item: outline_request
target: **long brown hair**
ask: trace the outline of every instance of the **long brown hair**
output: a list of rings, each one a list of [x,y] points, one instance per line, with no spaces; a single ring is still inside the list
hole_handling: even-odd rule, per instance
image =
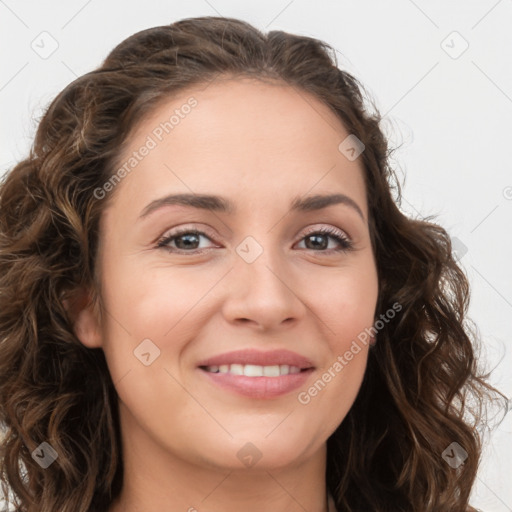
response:
[[[165,98],[192,85],[206,83],[220,76],[247,76],[287,83],[298,91],[313,94],[336,113],[350,134],[354,134],[366,147],[360,157],[364,165],[371,237],[380,280],[376,319],[396,302],[403,306],[398,316],[379,330],[377,344],[370,351],[364,382],[351,410],[328,441],[327,484],[340,512],[405,511],[465,512],[481,454],[481,441],[477,428],[483,416],[483,408],[497,393],[476,368],[475,337],[467,320],[468,281],[452,255],[450,239],[446,231],[430,220],[411,219],[400,212],[400,186],[390,163],[391,150],[379,125],[382,116],[364,100],[364,88],[352,75],[338,68],[335,50],[317,39],[275,31],[264,34],[245,22],[230,18],[200,17],[142,31],[119,43],[99,68],[76,79],[55,98],[41,119],[30,155],[4,176],[0,191],[0,418],[6,432],[0,443],[1,481],[13,492],[19,512],[105,512],[122,488],[123,468],[116,392],[101,349],[86,349],[77,339],[62,301],[81,285],[91,289],[96,307],[101,314],[101,291],[96,259],[100,215],[113,194],[100,200],[93,193],[115,173],[121,149],[137,122]],[[442,453],[455,442],[469,455],[462,465],[451,467]],[[46,441],[59,456],[45,470],[33,456]]]

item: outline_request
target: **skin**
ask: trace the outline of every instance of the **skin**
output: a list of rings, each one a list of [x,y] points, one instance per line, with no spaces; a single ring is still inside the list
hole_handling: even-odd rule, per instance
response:
[[[350,162],[337,148],[349,134],[331,110],[312,95],[280,83],[270,84],[251,79],[219,79],[208,86],[190,88],[158,106],[150,116],[142,120],[129,140],[121,162],[142,146],[156,127],[193,95],[198,103],[116,187],[113,201],[101,219],[98,263],[102,282],[102,315],[100,320],[90,305],[76,311],[75,333],[88,348],[102,347],[119,396],[125,477],[121,495],[109,512],[161,511],[255,511],[326,511],[326,440],[342,422],[357,396],[366,368],[367,345],[306,405],[298,402],[298,393],[311,387],[350,346],[360,332],[373,324],[378,292],[377,272],[369,234],[366,195],[361,158]],[[303,387],[274,399],[249,398],[215,386],[196,366],[204,358],[242,348],[289,349],[309,358],[316,367]],[[175,205],[163,207],[142,219],[137,218],[148,203],[169,193],[189,193],[222,195],[236,204],[234,213],[221,213]],[[361,208],[362,217],[347,204],[337,204],[312,212],[290,212],[292,198],[333,193],[347,194]],[[157,247],[158,240],[178,229],[191,227],[207,233],[183,255]],[[312,228],[334,228],[353,242],[353,251],[328,252],[311,243]],[[161,354],[147,367],[133,354],[143,339],[151,339]],[[235,250],[248,235],[255,239],[264,252],[250,264]],[[236,453],[250,441],[262,457],[251,468],[243,463]],[[341,248],[329,234],[319,240],[331,249]]]

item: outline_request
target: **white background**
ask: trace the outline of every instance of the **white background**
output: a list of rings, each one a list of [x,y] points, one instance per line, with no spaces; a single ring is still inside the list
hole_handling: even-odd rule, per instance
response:
[[[512,142],[512,0],[453,1],[397,0],[382,2],[280,0],[276,1],[240,2],[221,0],[169,1],[150,0],[132,1],[71,0],[66,2],[0,0],[0,104],[1,114],[0,173],[6,171],[27,154],[39,115],[51,99],[77,76],[96,68],[117,43],[139,30],[195,16],[218,15],[242,18],[264,31],[282,30],[323,39],[336,48],[340,67],[354,74],[367,88],[387,120],[383,124],[393,146],[403,144],[393,157],[400,176],[406,175],[403,209],[412,215],[437,215],[437,221],[450,232],[473,287],[470,316],[476,322],[485,343],[486,357],[490,366],[498,365],[491,382],[512,397],[512,352],[511,348],[512,286],[511,256],[512,180],[510,149]],[[508,414],[490,438],[473,494],[472,504],[487,512],[512,512],[512,414]],[[40,55],[30,46],[39,47],[39,53],[51,50],[53,45],[59,45],[51,56]]]

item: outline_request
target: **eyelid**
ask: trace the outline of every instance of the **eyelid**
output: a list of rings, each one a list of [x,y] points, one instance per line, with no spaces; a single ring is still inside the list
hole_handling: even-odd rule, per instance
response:
[[[192,224],[187,224],[168,229],[162,235],[158,237],[157,241],[168,238],[171,236],[176,236],[180,234],[197,231],[202,233],[202,232],[214,241],[216,237],[214,230],[208,226],[203,224],[199,225],[200,224],[190,223]]]
[[[330,225],[321,224],[317,224],[306,228],[306,232],[302,232],[301,239],[306,236],[310,234],[315,233],[319,231],[329,232],[330,235],[334,233],[343,238],[345,238],[350,241],[352,241],[351,237],[346,230]]]
[[[214,242],[216,237],[213,233],[213,230],[208,226],[203,225],[199,227],[199,226],[193,223],[192,224],[178,227],[175,230],[171,229],[164,234],[158,237],[157,242],[168,238],[172,236],[177,236],[186,233],[195,231],[200,232],[202,231]],[[341,237],[345,238],[350,241],[352,241],[351,236],[344,230],[331,225],[317,224],[305,228],[305,232],[301,232],[301,238],[297,241],[301,241],[304,237],[316,232],[328,230],[330,235],[334,233]]]

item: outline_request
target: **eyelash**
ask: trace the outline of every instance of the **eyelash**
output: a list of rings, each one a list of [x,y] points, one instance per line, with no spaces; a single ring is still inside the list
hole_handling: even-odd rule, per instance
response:
[[[329,237],[337,241],[341,247],[337,249],[316,250],[310,249],[309,250],[326,254],[330,254],[342,252],[345,253],[353,250],[353,242],[340,231],[334,228],[318,228],[307,233],[302,237],[300,241],[312,235],[329,235]],[[206,251],[210,250],[212,248],[190,250],[176,249],[168,246],[169,243],[183,235],[187,234],[191,234],[205,237],[212,241],[210,236],[203,232],[195,229],[188,228],[183,228],[163,238],[158,241],[157,248],[161,248],[175,254],[194,254],[192,255],[202,254]]]

